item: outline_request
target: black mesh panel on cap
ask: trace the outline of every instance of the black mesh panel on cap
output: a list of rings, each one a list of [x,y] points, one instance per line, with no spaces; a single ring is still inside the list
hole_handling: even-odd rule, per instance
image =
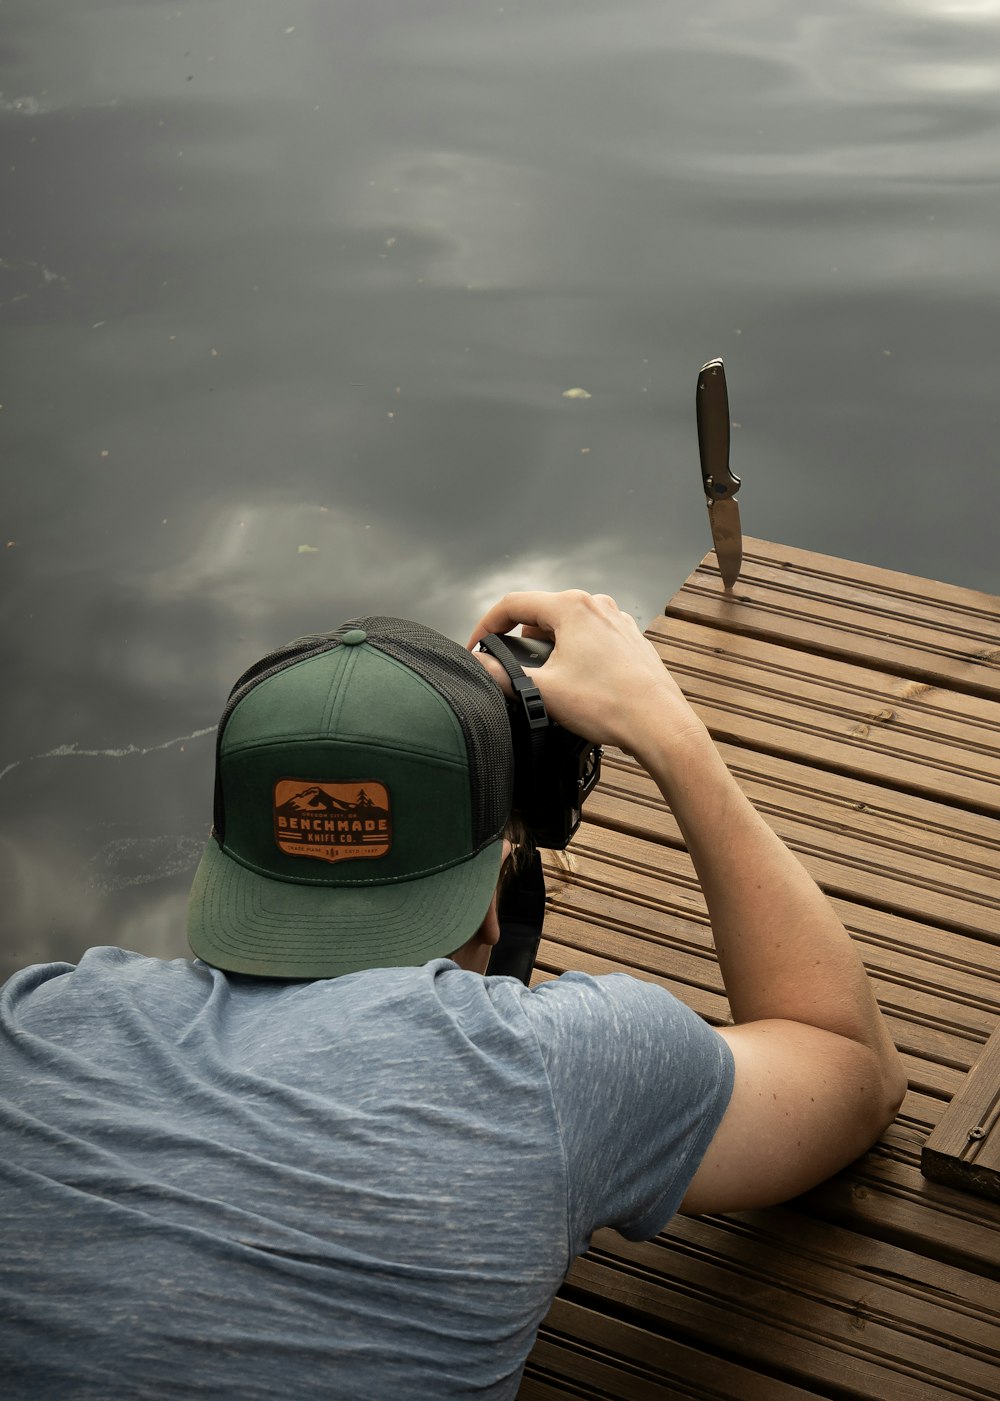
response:
[[[512,801],[513,777],[513,748],[505,700],[493,679],[465,648],[428,627],[402,619],[380,615],[355,619],[352,625],[365,629],[369,643],[412,670],[443,697],[459,721],[465,737],[470,769],[473,851],[478,851],[501,833],[509,818]]]

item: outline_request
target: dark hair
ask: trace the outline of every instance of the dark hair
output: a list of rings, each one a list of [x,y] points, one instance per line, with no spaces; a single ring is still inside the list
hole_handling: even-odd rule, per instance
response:
[[[511,851],[501,867],[497,885],[498,894],[501,894],[514,875],[530,858],[534,850],[534,843],[528,830],[519,816],[511,814],[504,829],[503,838],[511,843]]]

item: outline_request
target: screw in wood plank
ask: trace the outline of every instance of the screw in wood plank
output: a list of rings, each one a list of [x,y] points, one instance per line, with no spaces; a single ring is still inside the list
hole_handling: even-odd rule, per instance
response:
[[[967,1135],[968,1141],[978,1141],[986,1138],[986,1130],[980,1125],[969,1130]]]

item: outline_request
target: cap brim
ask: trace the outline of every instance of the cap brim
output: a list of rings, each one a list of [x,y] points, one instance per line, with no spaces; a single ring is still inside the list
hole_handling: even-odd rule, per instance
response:
[[[239,864],[210,839],[195,876],[188,908],[188,939],[194,953],[205,961],[224,970],[263,977],[308,979],[334,977],[372,967],[411,966],[452,953],[475,934],[487,912],[498,878],[504,849],[500,837],[474,857],[440,872],[407,881],[357,887],[320,887],[265,878]]]

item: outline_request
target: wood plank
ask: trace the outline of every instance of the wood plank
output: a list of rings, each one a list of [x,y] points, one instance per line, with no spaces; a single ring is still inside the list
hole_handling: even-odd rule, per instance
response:
[[[928,1178],[1000,1201],[1000,1029],[992,1036],[985,1051],[966,1078],[958,1093],[923,1149],[922,1168]]]
[[[566,1397],[584,1398],[588,1401],[596,1396],[595,1392],[559,1382],[549,1382],[530,1370],[525,1375],[518,1392],[518,1401],[566,1401]],[[532,1365],[529,1360],[529,1370]]]
[[[804,764],[721,743],[720,752],[745,793],[772,828],[796,852],[824,890],[1000,943],[1000,820],[836,774],[812,769]],[[591,822],[675,845],[681,844],[681,833],[654,783],[633,759],[612,749],[605,755],[600,784],[587,802],[587,817]]]
[[[763,1374],[718,1355],[719,1348],[698,1348],[671,1338],[667,1329],[651,1330],[559,1297],[554,1304],[541,1329],[518,1401],[541,1401],[545,1394],[527,1383],[548,1378],[571,1386],[572,1391],[552,1391],[549,1395],[627,1398],[631,1401],[657,1401],[661,1398],[690,1397],[705,1401],[804,1401],[816,1396],[773,1375]]]
[[[717,1025],[730,1019],[712,942],[707,910],[687,853],[611,833],[592,834],[589,828],[578,835],[570,870],[547,863],[549,897],[545,934],[547,943],[564,947],[561,955],[552,947],[543,956],[542,965],[571,964],[578,951],[597,957],[608,972],[620,968],[657,978],[686,1000],[696,999],[698,1012]],[[977,941],[837,900],[834,907],[856,940],[885,1012],[897,1022],[903,1047],[964,1070],[974,1062],[1000,1018],[1000,969],[981,968],[983,949]],[[918,956],[921,947],[930,947],[937,962],[930,966]]]
[[[891,671],[908,680],[1000,699],[1000,600],[992,595],[763,541],[745,539],[742,576],[730,595],[722,589],[714,554],[710,552],[665,608],[670,617],[738,631],[808,653],[818,653]]]
[[[628,965],[644,966],[644,959],[662,951],[700,952],[710,986],[722,988],[709,971],[715,961],[706,907],[690,858],[684,850],[598,826],[585,821],[567,854],[543,853],[549,902],[552,910],[579,911],[580,917],[620,930],[625,940],[623,951]],[[1000,965],[991,946],[940,927],[834,896],[833,905],[851,933],[866,946],[862,954],[872,971],[890,981],[896,973],[918,990],[936,990],[969,1012],[958,1012],[958,1024],[977,1028],[983,1038],[992,1028],[989,1019],[1000,1014]],[[580,930],[584,948],[588,935]]]
[[[967,1270],[993,1280],[1000,1280],[1000,1206],[941,1184],[929,1182],[921,1173],[916,1161],[904,1161],[891,1150],[896,1138],[892,1128],[882,1143],[846,1170],[797,1199],[796,1206],[812,1218],[841,1225],[868,1237],[899,1245],[914,1253]]]
[[[896,1122],[914,1135],[914,1141],[919,1144],[923,1143],[943,1116],[950,1101],[937,1096],[932,1096],[911,1088],[907,1092]]]
[[[705,1348],[720,1342],[726,1353],[794,1382],[837,1388],[836,1394],[909,1401],[957,1395],[995,1401],[1000,1355],[1000,1325],[983,1280],[876,1241],[801,1221],[784,1239],[741,1228],[739,1219],[678,1219],[655,1242],[627,1242],[609,1232],[597,1233],[591,1251],[571,1269],[567,1284],[584,1303],[589,1295],[612,1300],[618,1310]]]
[[[671,618],[655,620],[646,633],[715,738],[795,760],[807,757],[812,764],[996,816],[1000,814],[1000,701],[939,689],[919,688],[902,677],[819,656],[802,654],[784,646]]]

